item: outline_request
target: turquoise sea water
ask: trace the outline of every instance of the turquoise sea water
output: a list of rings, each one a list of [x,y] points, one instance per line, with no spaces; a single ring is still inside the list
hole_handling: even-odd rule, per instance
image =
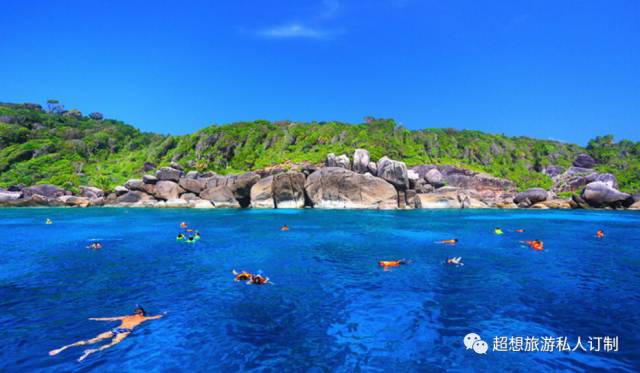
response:
[[[310,371],[314,372],[389,371],[549,371],[640,370],[640,214],[632,212],[459,210],[446,211],[198,210],[106,209],[0,209],[0,371],[143,371],[147,372],[212,371]],[[128,315],[138,303],[152,314],[168,311],[167,317],[141,325],[121,344],[77,362],[85,347],[77,347],[50,358],[47,351],[112,329],[117,323],[89,321],[89,317]],[[567,337],[572,349],[579,336],[588,351],[587,337],[618,337],[618,352],[493,352],[493,337]],[[271,286],[251,286],[233,282],[232,269],[264,272],[275,284]],[[182,220],[201,231],[203,238],[193,246],[174,241]],[[484,356],[464,348],[463,337],[472,331],[488,342],[489,350]],[[412,264],[383,271],[376,262],[402,258],[413,260]],[[524,239],[542,239],[546,250],[538,253],[518,243]],[[461,255],[464,267],[445,266],[443,260]],[[456,247],[433,244],[435,239],[460,238]],[[99,252],[85,248],[95,238],[105,246]],[[607,233],[604,239],[594,238],[599,227]],[[493,235],[495,226],[503,227],[504,236]],[[289,233],[278,230],[283,223],[291,226]],[[45,226],[47,216],[55,222]]]

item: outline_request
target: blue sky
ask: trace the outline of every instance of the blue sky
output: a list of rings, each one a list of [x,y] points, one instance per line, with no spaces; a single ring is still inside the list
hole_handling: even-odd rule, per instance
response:
[[[583,144],[598,134],[612,133],[618,138],[640,139],[640,1],[457,1],[441,0],[187,1],[53,1],[3,0],[0,15],[0,102],[41,102],[56,97],[69,108],[77,108],[84,112],[99,111],[148,131],[183,134],[214,123],[259,119],[307,121],[336,120],[360,123],[365,115],[394,118],[408,128],[447,127],[555,139]]]

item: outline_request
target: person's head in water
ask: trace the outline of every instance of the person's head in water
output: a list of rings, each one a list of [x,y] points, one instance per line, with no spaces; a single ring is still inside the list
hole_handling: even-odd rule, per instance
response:
[[[140,316],[146,316],[146,312],[145,311],[142,307],[138,306],[137,306],[134,311],[134,314]]]

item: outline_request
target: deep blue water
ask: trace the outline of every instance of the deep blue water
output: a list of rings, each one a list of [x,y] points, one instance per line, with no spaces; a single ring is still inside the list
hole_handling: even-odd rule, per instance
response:
[[[271,371],[502,371],[601,370],[636,371],[640,370],[640,214],[632,212],[451,210],[447,211],[199,210],[143,209],[0,209],[0,371]],[[152,314],[168,311],[167,317],[140,325],[125,341],[80,363],[76,362],[85,347],[77,347],[50,358],[47,351],[112,329],[117,323],[90,321],[86,319],[128,314],[140,303]],[[578,337],[619,336],[619,352],[492,352],[494,336],[567,336],[572,348]],[[264,272],[276,285],[258,287],[233,282],[232,269]],[[181,220],[202,231],[203,238],[193,246],[175,242]],[[490,344],[488,353],[482,356],[464,348],[463,336],[474,331]],[[408,258],[414,263],[385,272],[376,265],[378,260]],[[546,250],[538,253],[518,243],[521,239],[543,239]],[[441,263],[450,256],[463,256],[464,267],[445,266]],[[458,237],[461,243],[454,247],[433,244],[433,240]],[[92,239],[99,239],[105,247],[98,252],[85,248]],[[599,227],[607,233],[604,239],[593,238]],[[503,227],[504,236],[493,235],[494,226]],[[283,223],[291,226],[289,233],[278,230]],[[517,227],[528,231],[522,235],[513,232]],[[51,226],[43,223],[48,216],[55,222]]]

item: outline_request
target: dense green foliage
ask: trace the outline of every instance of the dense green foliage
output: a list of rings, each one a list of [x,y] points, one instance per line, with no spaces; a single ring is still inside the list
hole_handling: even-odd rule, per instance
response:
[[[458,165],[514,180],[520,189],[535,186],[549,188],[552,179],[540,172],[545,165],[569,166],[579,152],[589,152],[599,161],[598,169],[616,174],[623,190],[640,190],[640,176],[638,172],[640,144],[626,141],[615,144],[610,136],[599,137],[591,141],[587,149],[555,141],[487,134],[477,131],[446,129],[428,129],[411,131],[396,125],[393,120],[366,118],[365,123],[355,125],[336,122],[304,123],[256,121],[208,127],[187,136],[168,136],[141,132],[133,127],[118,121],[105,119],[97,112],[85,117],[77,110],[64,111],[59,105],[46,111],[33,104],[0,104],[0,187],[21,183],[26,184],[49,183],[72,189],[80,185],[92,185],[107,189],[141,175],[144,162],[150,162],[160,166],[176,161],[188,169],[209,170],[221,173],[239,172],[291,161],[321,163],[329,152],[352,154],[355,148],[368,148],[374,161],[385,155],[406,162],[408,166],[426,163]]]

